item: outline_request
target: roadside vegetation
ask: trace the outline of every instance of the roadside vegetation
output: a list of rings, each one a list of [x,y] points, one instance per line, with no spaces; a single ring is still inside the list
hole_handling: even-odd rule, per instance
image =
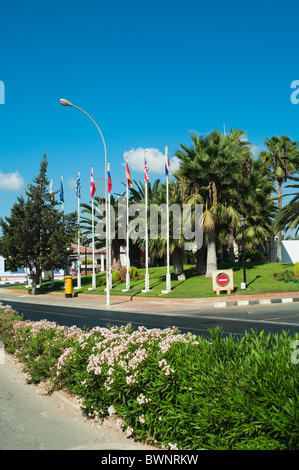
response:
[[[240,261],[244,250],[249,262],[263,262],[272,254],[272,261],[282,263],[282,241],[284,237],[298,235],[298,196],[299,144],[288,136],[275,136],[265,139],[265,150],[255,157],[245,132],[239,129],[232,129],[226,134],[216,129],[205,136],[192,131],[188,144],[181,144],[174,154],[180,167],[174,173],[170,167],[169,194],[169,205],[175,204],[182,208],[185,203],[191,210],[190,227],[191,233],[202,233],[202,243],[190,245],[191,238],[177,228],[186,224],[183,213],[175,216],[170,209],[169,242],[174,285],[186,277],[190,279],[190,264],[196,265],[196,274],[211,280],[213,271],[221,267],[222,263]],[[71,253],[70,245],[78,243],[77,213],[65,214],[58,198],[58,191],[51,194],[47,172],[47,158],[44,154],[38,175],[26,189],[26,199],[21,198],[13,205],[10,216],[0,220],[1,235],[0,240],[0,253],[6,260],[6,268],[13,270],[24,267],[29,269],[32,282],[32,294],[36,293],[42,272],[60,269],[65,270],[69,264]],[[116,226],[116,231],[111,243],[113,273],[116,281],[116,271],[121,276],[121,248],[126,246],[123,213],[119,213],[119,208],[124,209],[123,202],[119,204],[119,193],[111,196],[111,205],[114,209]],[[166,237],[162,235],[162,220],[161,216],[158,221],[158,233],[149,238],[150,266],[164,266],[167,247]],[[80,228],[81,246],[91,247],[92,238],[92,206],[89,201],[81,201]],[[151,177],[148,183],[148,206],[153,205],[161,207],[166,204],[166,182]],[[130,264],[138,269],[144,265],[145,237],[130,240]],[[143,181],[133,180],[133,185],[129,189],[129,203],[145,206],[145,186]],[[104,228],[106,215],[102,205],[103,199],[94,197],[95,226]],[[105,246],[105,239],[96,236],[95,244],[97,249]],[[195,210],[199,203],[203,209],[202,218]],[[204,280],[198,278],[200,286],[205,290]],[[275,238],[277,246],[276,255],[273,260]],[[175,288],[169,296],[175,296],[179,289]],[[250,287],[256,287],[259,283],[251,281]],[[150,210],[148,210],[148,222],[150,227]],[[285,197],[292,198],[284,205]],[[103,282],[98,275],[98,285]],[[287,188],[293,191],[287,195]],[[189,263],[184,262],[187,255]],[[86,259],[88,265],[92,260]]]
[[[291,337],[286,333],[271,335],[248,333],[241,337],[222,336],[220,329],[211,330],[209,339],[189,334],[181,334],[176,328],[147,330],[143,326],[134,331],[130,325],[119,327],[96,328],[85,332],[75,327],[63,327],[45,320],[38,322],[25,321],[7,305],[0,308],[0,340],[4,343],[6,352],[12,354],[22,363],[29,383],[38,384],[43,383],[49,394],[54,390],[62,389],[73,395],[85,415],[93,420],[100,421],[109,415],[130,438],[156,445],[159,449],[210,450],[299,450],[299,411],[298,402],[299,366],[293,342],[299,339],[299,335]]]
[[[172,266],[170,270],[172,281],[172,291],[168,294],[160,294],[165,287],[166,266],[149,268],[150,282],[150,292],[146,293],[141,292],[144,287],[144,281],[145,269],[138,269],[131,267],[131,289],[127,292],[121,292],[125,287],[125,275],[123,270],[113,272],[113,282],[111,291],[111,295],[152,297],[179,298],[197,298],[216,297],[216,293],[213,291],[212,280],[205,277],[205,275],[198,275],[197,270],[195,265],[189,264],[184,266],[184,270],[186,279],[180,282],[175,274]],[[246,262],[247,290],[241,290],[240,286],[243,281],[243,270],[242,263],[238,262],[235,263],[221,263],[218,268],[221,269],[233,269],[234,277],[234,290],[231,295],[242,295],[274,293],[295,292],[299,292],[299,280],[298,269],[295,265],[282,263]],[[97,280],[97,288],[94,290],[89,290],[92,284],[92,275],[81,276],[81,289],[73,291],[79,294],[92,294],[105,295],[106,281],[106,277],[105,273],[101,273],[96,276]],[[55,281],[54,287],[50,282],[43,282],[42,286],[36,290],[39,293],[47,293],[52,291],[63,292],[64,281]],[[76,277],[72,280],[74,289],[77,284]],[[29,290],[24,286],[19,286],[17,289]],[[12,285],[6,289],[16,289],[16,287]],[[226,291],[222,291],[221,296],[226,295]]]

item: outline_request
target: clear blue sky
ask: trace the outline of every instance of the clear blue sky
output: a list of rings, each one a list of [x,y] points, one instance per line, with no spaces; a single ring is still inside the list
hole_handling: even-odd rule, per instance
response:
[[[42,0],[3,0],[0,11],[0,80],[5,84],[5,104],[0,104],[0,216],[8,215],[18,195],[23,193],[25,185],[38,173],[43,151],[47,152],[49,163],[49,176],[54,178],[54,189],[59,189],[60,175],[64,176],[65,212],[76,210],[77,200],[71,182],[81,170],[83,201],[89,201],[90,170],[93,165],[95,178],[104,177],[104,147],[97,129],[88,118],[75,109],[61,107],[59,98],[66,98],[90,114],[100,127],[106,141],[114,192],[123,192],[125,177],[123,162],[125,152],[132,156],[132,177],[137,180],[144,178],[136,165],[136,149],[153,148],[158,156],[168,144],[170,158],[181,144],[190,142],[189,131],[196,131],[204,134],[215,129],[239,128],[245,131],[256,152],[262,149],[266,137],[286,134],[299,141],[299,106],[291,104],[291,82],[299,78],[299,6],[298,1],[241,1],[141,0]],[[157,172],[159,166],[149,163],[150,180],[165,177]],[[24,181],[23,188],[18,187],[18,181]]]

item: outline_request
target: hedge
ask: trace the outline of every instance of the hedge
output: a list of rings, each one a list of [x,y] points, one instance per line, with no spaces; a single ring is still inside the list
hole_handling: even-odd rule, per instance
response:
[[[298,340],[299,336],[290,337],[286,332],[273,335],[246,333],[243,337],[224,336],[219,328],[211,330],[209,339],[191,334],[182,334],[175,328],[147,330],[143,326],[134,331],[131,326],[104,328],[96,327],[87,332],[76,327],[65,327],[45,320],[38,322],[25,321],[8,306],[0,308],[0,339],[4,342],[6,351],[13,354],[24,366],[29,382],[36,383],[47,381],[49,393],[58,389],[65,389],[76,397],[84,414],[91,419],[100,420],[109,415],[115,417],[119,426],[129,437],[156,445],[165,449],[196,450],[202,449],[219,450],[295,450],[299,449],[298,365],[291,361],[293,341]]]

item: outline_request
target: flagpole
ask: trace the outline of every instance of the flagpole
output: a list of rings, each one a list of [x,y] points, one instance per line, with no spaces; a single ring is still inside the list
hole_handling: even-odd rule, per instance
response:
[[[129,191],[128,178],[127,181],[127,215],[126,213],[127,218],[126,225],[127,225],[126,238],[126,284],[126,290],[130,290],[130,271],[129,273],[130,268],[130,264],[129,245]],[[128,156],[126,160],[127,166],[128,164]]]
[[[51,273],[51,284],[53,288],[54,285],[54,271],[52,268]],[[52,196],[53,190],[53,178],[51,178],[50,181],[50,193]]]
[[[77,187],[78,195],[77,193],[78,199],[78,266],[77,283],[77,287],[78,289],[81,288],[81,256],[80,237],[80,170],[78,173]]]
[[[108,232],[108,239],[107,266],[107,271],[106,286],[107,298],[110,305],[110,290],[112,282],[111,271],[111,212],[110,214],[111,200],[110,192],[108,189],[108,202],[107,221],[107,225],[106,229]],[[107,182],[109,185],[108,177],[110,170],[110,162],[107,162]]]
[[[145,285],[145,291],[147,292],[149,289],[149,282],[148,263],[148,224],[147,215],[148,195],[148,183],[146,180],[145,189],[145,219],[146,239],[146,266]]]
[[[165,149],[165,156],[166,160],[165,162],[167,171],[166,172],[166,205],[167,211],[166,215],[167,225],[166,229],[167,231],[167,263],[166,284],[166,290],[161,292],[164,293],[169,293],[171,290],[171,283],[170,268],[170,264],[169,243],[169,184],[168,186],[169,180],[169,171],[168,150],[168,146],[166,146]]]
[[[148,219],[147,215],[148,209],[147,211],[148,199],[148,179],[146,179],[145,184],[145,230],[146,244],[145,263],[146,267],[145,282],[145,289],[141,291],[145,293],[150,290],[149,287],[149,281],[148,262]]]
[[[92,196],[92,258],[93,262],[92,279],[92,288],[93,290],[96,289],[95,267],[95,254],[94,235],[94,199]],[[93,176],[93,166],[92,168],[92,178]]]
[[[126,193],[127,197],[126,204],[127,205],[126,212],[126,288],[121,291],[125,292],[130,290],[130,265],[129,244],[129,181],[130,173],[129,175],[128,161],[128,157],[126,157]],[[130,182],[131,182],[131,178],[130,177]]]
[[[60,199],[62,203],[62,207],[63,219],[64,222],[64,198],[63,181],[63,174],[61,174],[61,182],[60,195]],[[65,287],[65,276],[67,275],[68,267],[67,267],[65,268],[64,269],[64,289]]]
[[[63,198],[62,203],[62,211],[64,214],[64,199],[63,184],[63,175],[61,175],[61,189]]]

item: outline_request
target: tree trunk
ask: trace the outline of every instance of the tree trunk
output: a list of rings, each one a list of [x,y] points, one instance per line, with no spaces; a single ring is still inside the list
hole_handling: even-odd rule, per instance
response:
[[[282,234],[280,230],[277,235],[277,262],[280,263],[282,262]],[[279,196],[278,202],[279,208],[280,210],[282,206],[282,202],[281,198],[282,194],[282,189],[281,182],[279,182],[278,185],[278,198]]]
[[[32,295],[36,295],[36,284],[34,280],[32,283],[32,290],[31,291]]]
[[[183,259],[184,253],[182,248],[176,247],[173,252],[172,255],[172,259],[174,272],[177,277],[181,277],[180,281],[181,280],[183,280],[184,273],[183,272]]]
[[[229,261],[230,263],[234,263],[235,261],[235,242],[234,237],[233,226],[230,227],[229,240]]]
[[[196,271],[197,275],[201,275],[205,274],[206,270],[207,256],[207,251],[206,246],[203,245],[198,251],[197,249],[196,258],[196,262],[197,260],[196,267]]]
[[[114,272],[116,270],[118,270],[119,271],[121,267],[120,256],[120,248],[122,244],[117,240],[114,239],[112,242],[112,264]]]
[[[206,278],[211,278],[212,276],[212,272],[216,270],[217,270],[217,266],[216,245],[216,234],[214,229],[208,231],[207,252],[207,261]]]
[[[33,273],[30,277],[31,277],[32,283],[32,289],[31,291],[32,295],[37,295],[37,284],[39,280],[40,274]]]

